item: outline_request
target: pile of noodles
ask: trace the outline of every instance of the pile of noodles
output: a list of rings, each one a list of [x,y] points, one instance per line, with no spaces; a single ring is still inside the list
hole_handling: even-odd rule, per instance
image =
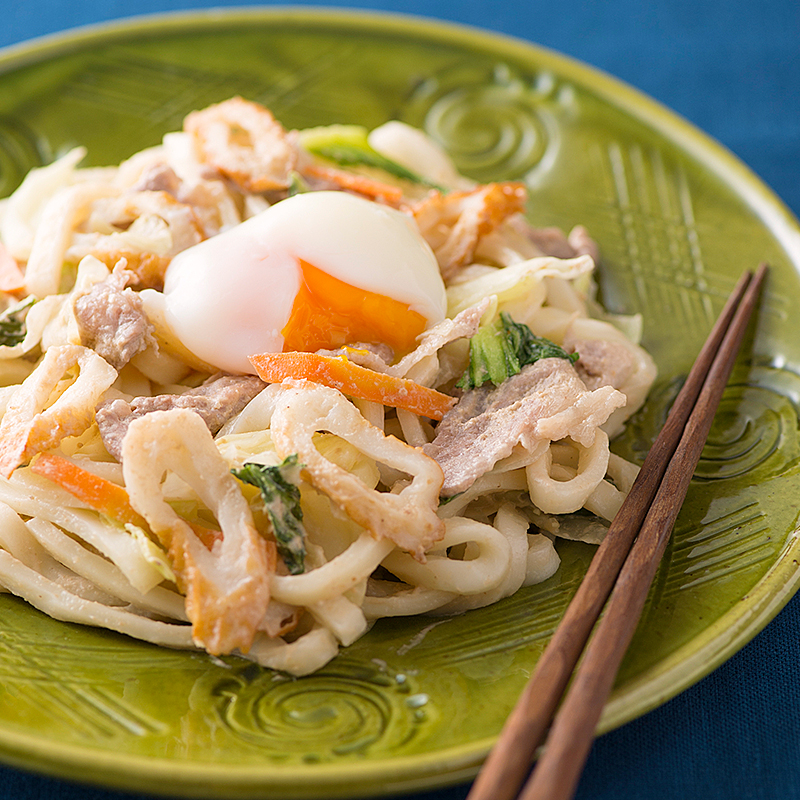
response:
[[[443,152],[421,132],[393,122],[370,133],[369,147],[427,180],[418,182],[373,168],[336,165],[315,153],[305,132],[284,131],[265,109],[238,99],[190,116],[184,128],[115,168],[80,168],[80,148],[31,173],[0,210],[2,325],[15,330],[0,348],[0,585],[54,618],[108,628],[158,645],[240,655],[298,676],[317,670],[384,616],[454,614],[495,602],[552,575],[558,567],[557,536],[598,542],[636,476],[636,467],[609,452],[609,441],[643,402],[655,374],[652,361],[636,342],[636,319],[613,320],[592,301],[594,258],[585,232],[531,234],[524,219],[524,189],[515,184],[474,185],[457,174]],[[353,192],[409,213],[437,256],[447,288],[448,319],[421,335],[416,349],[399,360],[381,361],[362,351],[365,365],[458,397],[454,384],[467,367],[470,336],[502,312],[559,345],[601,340],[625,355],[626,370],[592,387],[580,382],[564,407],[553,408],[465,488],[442,499],[443,468],[430,454],[437,423],[406,410],[346,396],[334,388],[303,379],[270,383],[214,435],[196,412],[183,408],[147,413],[130,423],[118,458],[107,452],[94,413],[102,401],[184,393],[209,379],[208,369],[160,325],[158,298],[172,256],[239,223],[288,196],[299,181],[305,191],[322,188]],[[75,302],[123,268],[132,275],[125,290],[135,294],[155,333],[127,363],[113,365],[83,337],[75,316]],[[303,570],[291,572],[278,552],[269,518],[259,510],[257,492],[232,474],[246,463],[275,466],[294,456],[302,517]],[[46,458],[55,456],[98,478],[98,501],[45,473]],[[246,143],[237,143],[233,130],[247,130]]]

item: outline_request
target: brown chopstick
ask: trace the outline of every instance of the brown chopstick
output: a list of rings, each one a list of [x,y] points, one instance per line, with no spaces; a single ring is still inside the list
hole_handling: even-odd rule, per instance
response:
[[[748,272],[742,277],[711,332],[672,407],[664,427],[651,448],[628,497],[612,523],[566,613],[537,664],[533,674],[469,794],[467,800],[513,800],[550,723],[591,632],[613,588],[614,594],[601,622],[555,723],[544,753],[520,799],[560,800],[572,796],[589,750],[599,716],[641,612],[641,608],[685,494],[766,275],[766,265],[760,265],[755,278]]]

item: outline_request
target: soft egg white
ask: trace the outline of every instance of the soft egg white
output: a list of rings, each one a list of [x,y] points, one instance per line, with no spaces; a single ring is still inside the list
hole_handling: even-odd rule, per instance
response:
[[[176,255],[166,271],[164,290],[164,321],[185,347],[204,362],[229,372],[254,373],[247,356],[265,352],[281,352],[284,344],[283,331],[303,279],[300,259],[348,285],[408,304],[431,325],[445,318],[446,297],[436,258],[409,215],[344,192],[325,191],[300,194],[280,202],[248,220]]]

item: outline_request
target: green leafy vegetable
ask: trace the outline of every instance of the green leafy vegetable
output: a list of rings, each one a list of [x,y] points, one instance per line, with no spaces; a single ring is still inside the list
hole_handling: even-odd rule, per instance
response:
[[[500,318],[489,324],[482,326],[470,341],[470,365],[456,385],[463,389],[478,388],[488,381],[498,386],[506,379],[520,372],[523,367],[533,363],[540,359],[553,357],[566,359],[573,363],[579,359],[578,353],[568,353],[558,345],[545,338],[534,335],[528,326],[514,321],[507,313],[501,312]]]
[[[501,311],[501,318],[504,330],[517,354],[521,368],[543,358],[563,358],[575,363],[579,358],[578,352],[568,353],[560,346],[545,338],[534,335],[528,326],[514,321],[507,313]]]
[[[456,385],[465,390],[477,388],[489,380],[496,386],[512,375],[518,373],[521,369],[519,360],[505,331],[501,320],[499,319],[491,323],[480,327],[477,333],[470,340],[469,357],[469,366]]]
[[[0,316],[0,346],[14,346],[21,343],[25,338],[27,332],[27,328],[25,322],[29,309],[37,301],[33,296],[29,296],[20,303],[5,310]]]
[[[279,466],[267,466],[250,462],[244,464],[242,468],[232,470],[233,475],[243,482],[258,488],[268,516],[272,525],[279,553],[285,562],[290,574],[296,575],[305,572],[305,533],[302,522],[303,515],[300,503],[300,492],[298,486],[300,466],[295,455],[287,457]]]
[[[334,162],[341,166],[364,166],[377,168],[395,177],[415,183],[446,191],[442,188],[396,162],[382,155],[370,146],[368,140],[368,130],[362,126],[352,125],[333,125],[316,128],[306,129],[300,133],[302,146],[311,153]]]

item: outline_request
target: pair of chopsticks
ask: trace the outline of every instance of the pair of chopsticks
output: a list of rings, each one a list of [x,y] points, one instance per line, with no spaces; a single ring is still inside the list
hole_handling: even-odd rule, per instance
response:
[[[469,794],[467,800],[564,800],[573,797],[604,705],[639,620],[651,584],[685,496],[766,276],[767,266],[762,263],[754,276],[749,271],[742,276],[713,328],[672,407],[664,427],[653,444],[633,486],[594,557],[587,572]],[[553,720],[544,750],[522,791],[517,794],[536,752]],[[583,658],[560,708],[556,711],[582,653]],[[602,609],[606,609],[589,642]]]

